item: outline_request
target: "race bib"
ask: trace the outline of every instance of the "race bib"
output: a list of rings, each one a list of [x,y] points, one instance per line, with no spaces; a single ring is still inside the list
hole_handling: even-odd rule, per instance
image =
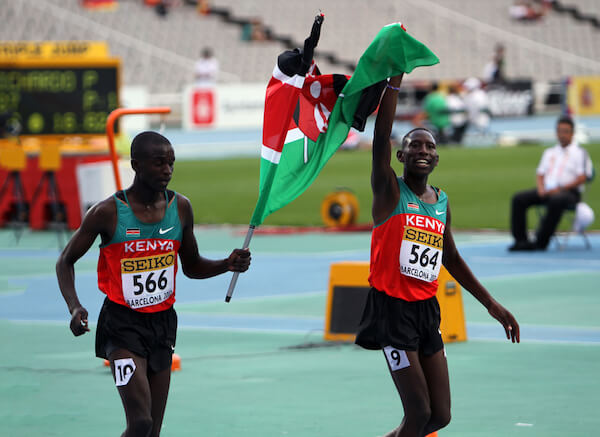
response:
[[[143,257],[123,259],[121,261],[121,272],[122,286],[124,298],[129,307],[135,309],[159,304],[165,301],[173,294],[174,286],[174,266],[176,254],[174,251],[165,253]]]
[[[401,245],[399,261],[401,274],[428,282],[433,282],[438,278],[442,262],[443,239],[442,235],[416,228],[410,227],[405,227]]]

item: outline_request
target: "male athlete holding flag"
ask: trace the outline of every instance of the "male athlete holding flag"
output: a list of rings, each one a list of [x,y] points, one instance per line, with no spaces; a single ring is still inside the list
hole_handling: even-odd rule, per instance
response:
[[[396,156],[404,165],[403,177],[398,177],[391,165],[392,148],[390,138],[402,75],[396,75],[390,79],[380,104],[374,130],[371,183],[373,194],[372,214],[374,225],[372,238],[369,282],[371,286],[355,342],[366,349],[382,349],[404,408],[404,417],[399,427],[388,433],[385,437],[423,437],[447,425],[450,420],[450,394],[447,361],[440,330],[440,308],[435,296],[438,288],[437,278],[442,264],[457,281],[486,307],[490,315],[501,323],[509,340],[520,342],[519,325],[511,313],[496,301],[475,277],[456,249],[450,226],[451,216],[447,195],[442,190],[427,184],[428,177],[439,161],[434,136],[427,129],[417,128],[407,133]]]
[[[98,267],[98,286],[106,297],[98,319],[96,331],[96,356],[109,359],[114,379],[124,407],[127,423],[123,437],[159,437],[170,384],[172,356],[176,340],[177,318],[173,305],[175,301],[175,282],[179,257],[185,276],[198,279],[212,277],[229,271],[245,272],[250,264],[250,251],[235,249],[226,259],[212,260],[200,256],[193,232],[193,216],[191,204],[187,198],[166,188],[172,176],[175,157],[173,148],[167,138],[155,132],[143,132],[135,137],[131,146],[131,165],[135,172],[134,182],[128,189],[120,191],[92,207],[58,259],[56,270],[61,291],[71,315],[70,329],[76,337],[88,332],[88,312],[80,302],[75,289],[74,265],[90,248],[99,235],[101,239]]]

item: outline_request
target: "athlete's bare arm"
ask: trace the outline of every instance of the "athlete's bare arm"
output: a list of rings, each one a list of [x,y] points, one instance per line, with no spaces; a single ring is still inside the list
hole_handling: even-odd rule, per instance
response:
[[[444,235],[444,244],[442,261],[448,272],[488,310],[489,314],[500,322],[503,326],[505,330],[507,338],[514,342],[520,342],[520,331],[518,323],[511,313],[494,299],[484,286],[479,282],[457,250],[451,230],[451,213],[449,204],[447,205],[447,212],[446,225]]]
[[[396,90],[386,87],[381,101],[376,119],[373,139],[372,156],[372,167],[371,182],[373,194],[372,216],[375,224],[379,224],[389,217],[399,200],[400,192],[396,180],[396,174],[391,165],[391,158],[392,150],[390,139],[395,113],[398,94]],[[403,75],[390,78],[389,85],[398,88],[401,83]]]
[[[215,276],[230,271],[243,272],[247,270],[250,264],[251,259],[249,250],[234,249],[228,258],[220,260],[211,260],[200,256],[195,237],[193,233],[193,213],[191,204],[185,196],[178,194],[177,196],[179,216],[182,224],[182,240],[179,253],[182,269],[185,275],[191,278],[200,279]]]
[[[75,288],[75,280],[74,265],[90,248],[99,234],[104,242],[109,241],[114,231],[116,224],[116,208],[114,200],[111,196],[92,207],[85,216],[80,227],[74,234],[60,255],[56,264],[56,271],[60,290],[71,314],[70,328],[75,336],[81,335],[88,331],[88,311],[80,304]]]

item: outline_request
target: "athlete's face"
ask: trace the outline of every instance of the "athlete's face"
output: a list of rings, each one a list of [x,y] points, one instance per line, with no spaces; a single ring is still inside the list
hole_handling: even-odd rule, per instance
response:
[[[172,176],[175,159],[174,150],[170,144],[151,144],[146,148],[142,157],[136,160],[132,160],[133,166],[137,176],[142,182],[154,191],[163,191],[167,188]]]
[[[437,165],[439,160],[437,152],[435,140],[431,134],[424,130],[417,130],[410,134],[403,148],[397,152],[397,157],[399,161],[404,163],[405,170],[410,173],[429,175]]]

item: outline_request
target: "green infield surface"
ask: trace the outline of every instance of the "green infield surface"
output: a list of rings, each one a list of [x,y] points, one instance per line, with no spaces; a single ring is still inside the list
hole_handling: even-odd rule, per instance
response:
[[[452,225],[454,229],[486,229],[507,230],[509,226],[509,212],[511,197],[515,192],[535,187],[535,171],[544,149],[540,146],[522,146],[506,148],[475,148],[439,147],[440,163],[430,177],[430,183],[440,187],[448,193],[452,212]],[[238,224],[248,224],[257,199],[259,184],[259,158],[254,158],[176,162],[171,187],[189,197],[193,204],[196,223],[217,224],[227,223]],[[360,208],[358,223],[369,223],[372,196],[370,187],[371,151],[338,151],[332,158],[312,185],[295,201],[265,219],[264,225],[314,226],[323,224],[320,214],[320,206],[325,196],[339,188],[345,188],[354,192],[359,200]],[[600,209],[600,183],[595,180],[588,184],[584,199],[598,213]],[[593,162],[600,163],[600,144],[586,145]],[[532,209],[530,213],[530,223],[535,223],[537,213]],[[600,229],[600,220],[596,220],[591,229]],[[401,174],[401,164],[396,162],[393,167]]]
[[[176,351],[181,357],[181,370],[173,373],[162,437],[243,435],[253,437],[289,436],[308,437],[380,436],[401,422],[402,408],[381,353],[363,350],[350,344],[325,343],[322,339],[329,267],[332,262],[368,259],[370,233],[309,233],[292,235],[256,235],[252,241],[253,263],[249,271],[241,276],[230,304],[223,303],[230,275],[195,282],[178,274],[176,308],[180,319]],[[502,329],[468,293],[462,291],[469,340],[446,345],[451,380],[453,417],[449,426],[438,433],[440,437],[486,436],[589,437],[597,434],[600,424],[597,412],[600,389],[600,319],[597,315],[600,302],[596,284],[600,281],[600,235],[592,235],[592,250],[583,250],[579,241],[573,240],[567,249],[535,253],[508,254],[506,247],[511,241],[506,233],[458,233],[456,239],[460,252],[491,293],[514,313],[522,327],[522,344],[507,343]],[[94,354],[94,330],[102,298],[95,285],[97,245],[75,266],[79,297],[90,313],[92,333],[75,339],[68,329],[68,314],[56,283],[53,267],[58,254],[56,234],[26,232],[17,246],[12,232],[0,230],[0,339],[4,348],[0,367],[0,436],[12,437],[84,435],[88,437],[119,436],[125,425],[121,404],[109,371]],[[195,230],[201,253],[210,258],[222,257],[243,241],[244,228],[202,227]]]

